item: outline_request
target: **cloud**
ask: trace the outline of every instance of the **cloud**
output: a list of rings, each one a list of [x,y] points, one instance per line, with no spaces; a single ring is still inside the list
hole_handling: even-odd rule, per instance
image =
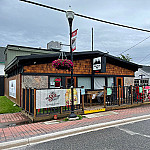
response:
[[[69,43],[69,27],[68,22],[64,13],[59,12],[41,7],[25,3],[18,0],[0,0],[0,21],[1,19],[0,28],[0,34],[1,38],[0,42],[0,46],[5,46],[9,44],[46,48],[46,44],[52,40],[61,42],[67,44]],[[67,10],[70,4],[75,12],[105,20],[146,29],[150,29],[150,12],[149,8],[150,4],[150,1],[146,0],[141,1],[141,0],[132,1],[130,0],[112,0],[114,1],[106,0],[105,1],[101,0],[97,1],[85,0],[80,1],[78,0],[60,0],[62,1],[54,0],[49,1],[41,0],[33,0],[36,2]],[[97,50],[108,51],[112,54],[117,56],[121,52],[131,47],[145,38],[149,36],[149,33],[141,32],[110,25],[99,22],[93,21],[75,16],[73,23],[73,30],[78,28],[77,47],[77,51],[91,50],[91,34],[92,26],[94,29],[94,48]],[[139,57],[144,58],[148,54],[149,48],[149,39],[132,49],[126,52],[132,57],[134,62],[139,62]],[[68,47],[63,46],[63,50],[69,51]],[[142,63],[147,63],[146,58]]]

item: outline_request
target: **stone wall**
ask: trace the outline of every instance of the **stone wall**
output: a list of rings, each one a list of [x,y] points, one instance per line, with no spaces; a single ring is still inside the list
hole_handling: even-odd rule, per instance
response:
[[[127,86],[134,85],[134,77],[124,77],[124,86]]]
[[[38,88],[36,89],[44,88],[48,88],[48,76],[35,76],[23,75],[22,78],[22,88],[26,88],[24,87],[30,88],[28,87],[33,88]]]

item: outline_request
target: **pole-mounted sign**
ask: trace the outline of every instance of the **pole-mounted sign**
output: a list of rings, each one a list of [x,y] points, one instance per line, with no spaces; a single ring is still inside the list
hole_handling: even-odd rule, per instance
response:
[[[72,32],[72,40],[71,38],[72,42],[72,51],[76,50],[76,44],[77,32],[78,29],[76,29],[76,30]]]

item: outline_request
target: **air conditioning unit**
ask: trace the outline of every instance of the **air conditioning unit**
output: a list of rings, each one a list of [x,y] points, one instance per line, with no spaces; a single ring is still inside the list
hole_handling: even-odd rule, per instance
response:
[[[58,50],[60,51],[61,49],[61,43],[57,41],[52,41],[48,43],[47,44],[47,49]]]

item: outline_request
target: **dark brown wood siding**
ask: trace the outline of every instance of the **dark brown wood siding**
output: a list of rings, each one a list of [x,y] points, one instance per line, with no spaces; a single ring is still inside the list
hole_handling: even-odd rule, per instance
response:
[[[40,64],[34,65],[24,66],[24,72],[27,73],[51,73],[70,74],[70,72],[68,71],[62,70],[58,70],[52,67],[52,63],[47,63],[49,64]],[[92,74],[92,60],[90,59],[85,59],[83,60],[75,60],[74,63],[74,74]],[[108,63],[106,63],[106,72],[104,73],[94,73],[98,75],[98,74],[103,75],[125,75],[134,76],[134,71],[121,67]]]
[[[5,96],[9,97],[8,98],[19,106],[21,106],[21,74],[19,74],[17,75],[12,77],[6,78],[5,79]],[[12,80],[16,80],[16,98],[14,98],[10,96],[9,95],[9,81]]]

